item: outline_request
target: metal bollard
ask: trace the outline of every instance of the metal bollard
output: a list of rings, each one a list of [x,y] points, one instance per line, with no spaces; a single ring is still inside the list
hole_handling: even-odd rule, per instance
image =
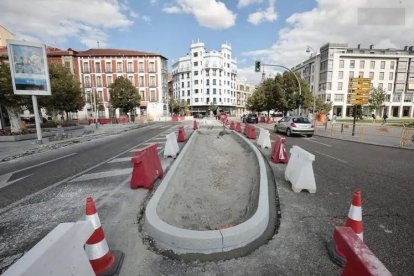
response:
[[[341,127],[341,135],[343,133],[344,125],[342,122]]]

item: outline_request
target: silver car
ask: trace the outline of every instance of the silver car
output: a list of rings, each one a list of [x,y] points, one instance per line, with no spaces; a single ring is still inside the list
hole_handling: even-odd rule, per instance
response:
[[[281,132],[286,133],[287,136],[291,136],[293,134],[298,134],[307,135],[308,137],[312,137],[314,133],[314,127],[312,123],[310,122],[308,118],[299,116],[286,116],[281,119],[275,124],[274,129],[275,133]]]

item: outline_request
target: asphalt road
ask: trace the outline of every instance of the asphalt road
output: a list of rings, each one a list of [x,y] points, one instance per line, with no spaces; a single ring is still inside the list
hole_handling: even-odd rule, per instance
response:
[[[3,176],[3,180],[0,184],[0,210],[5,207],[32,194],[37,192],[87,170],[122,152],[132,148],[154,136],[160,133],[169,124],[161,123],[158,127],[150,126],[126,132],[122,135],[107,137],[109,139],[98,139],[83,143],[74,146],[58,149],[45,153],[34,155],[16,162],[12,162],[0,164],[0,176]]]
[[[364,241],[368,246],[394,275],[414,275],[414,252],[412,230],[414,226],[414,205],[412,204],[414,195],[414,151],[403,149],[370,145],[321,137],[306,138],[302,137],[286,137],[288,146],[297,145],[315,155],[315,161],[313,165],[317,188],[317,192],[309,205],[312,212],[308,213],[305,211],[301,218],[305,220],[309,219],[309,230],[329,239],[334,226],[342,226],[346,219],[355,188],[360,188],[362,192],[362,201],[364,232]],[[290,189],[290,185],[284,181],[283,173],[278,171],[279,184]],[[306,201],[302,197],[303,207],[306,208]],[[282,209],[282,222],[283,224],[283,210],[286,217],[286,210]],[[302,195],[292,195],[298,198]]]

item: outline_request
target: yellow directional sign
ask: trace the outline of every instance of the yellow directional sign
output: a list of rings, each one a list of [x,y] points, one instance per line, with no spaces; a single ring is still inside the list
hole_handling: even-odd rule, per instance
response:
[[[371,88],[371,79],[369,78],[351,78],[349,82],[347,102],[354,105],[361,105],[368,104],[369,93]]]

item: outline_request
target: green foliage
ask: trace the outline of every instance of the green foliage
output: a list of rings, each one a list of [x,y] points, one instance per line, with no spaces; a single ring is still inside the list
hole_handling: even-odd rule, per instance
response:
[[[186,115],[188,111],[189,107],[187,103],[183,98],[179,104],[179,108],[181,116],[182,115]]]
[[[170,97],[169,102],[169,109],[171,113],[178,114],[180,110],[180,104],[177,100],[172,97]]]
[[[51,87],[51,96],[38,96],[38,105],[48,110],[48,112],[57,113],[64,114],[62,113],[76,112],[84,107],[85,104],[84,95],[80,86],[80,84],[74,77],[68,69],[63,66],[59,64],[49,63],[49,72]]]
[[[0,102],[6,107],[20,108],[29,105],[31,102],[31,97],[29,96],[14,95],[12,82],[10,68],[8,64],[0,60]]]
[[[116,79],[111,85],[110,98],[110,102],[114,108],[120,108],[128,111],[132,111],[135,107],[140,105],[140,96],[137,89],[133,85],[129,80],[121,76]]]
[[[315,113],[318,114],[327,114],[332,108],[332,102],[326,102],[318,98],[315,102]]]
[[[369,95],[368,104],[370,111],[377,110],[382,106],[386,98],[386,91],[380,88],[372,88]]]
[[[297,80],[293,73],[287,71],[282,74],[278,74],[274,79],[268,79],[263,81],[256,89],[248,99],[245,107],[250,110],[254,110],[259,112],[272,110],[286,112],[298,108],[299,98],[299,89]],[[302,108],[312,108],[313,102],[313,96],[308,86],[304,80],[300,80],[301,90],[301,94],[303,98]]]

